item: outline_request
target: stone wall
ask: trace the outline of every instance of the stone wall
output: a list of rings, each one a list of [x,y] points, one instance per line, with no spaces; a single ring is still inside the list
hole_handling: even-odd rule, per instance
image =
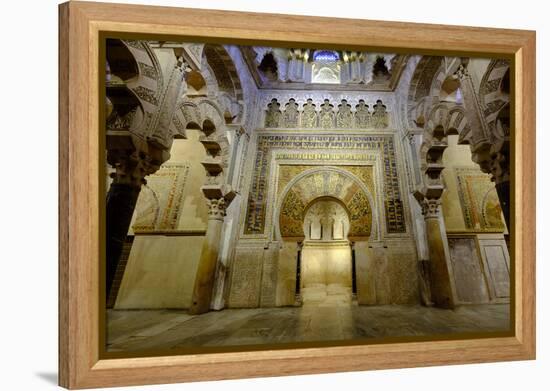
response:
[[[392,304],[412,304],[419,303],[420,298],[419,294],[416,250],[414,241],[405,241],[380,243],[356,242],[355,247],[357,298],[359,304],[369,305]]]
[[[148,309],[171,308],[189,308],[191,301],[191,297],[198,263],[204,238],[200,236],[188,236],[140,235],[135,238],[115,307],[117,309]]]
[[[254,308],[260,306],[261,284],[264,253],[264,246],[237,247],[233,261],[230,270],[231,275],[229,294],[227,303],[230,308]]]
[[[457,145],[457,136],[448,136],[449,145],[443,156],[444,171],[443,176],[446,190],[443,194],[441,207],[448,241],[448,250],[450,258],[451,271],[456,292],[456,301],[460,304],[506,301],[509,299],[509,256],[504,237],[508,232],[503,218],[494,183],[490,181],[489,175],[482,172],[477,164],[472,162],[470,147],[466,145]]]

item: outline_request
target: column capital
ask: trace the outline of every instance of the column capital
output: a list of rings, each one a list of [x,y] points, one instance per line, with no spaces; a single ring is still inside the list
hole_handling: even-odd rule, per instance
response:
[[[228,126],[230,129],[233,128],[237,144],[239,142],[242,136],[246,136],[248,139],[249,135],[247,133],[245,128],[241,125],[234,125],[232,126],[230,125]]]
[[[490,168],[491,170],[491,179],[497,184],[510,181],[510,177],[509,156],[505,153],[501,152],[497,152],[492,156]]]
[[[489,148],[485,150],[472,153],[472,160],[478,164],[483,172],[490,174],[491,180],[497,184],[504,182],[510,181],[510,172],[509,153],[507,150],[503,149],[499,151],[491,151]]]
[[[228,204],[224,198],[217,199],[207,199],[208,211],[208,220],[219,220],[223,221],[226,214],[226,209]]]
[[[470,77],[470,75],[466,65],[462,64],[461,63],[455,73],[456,76],[461,80],[463,80]]]
[[[146,183],[145,177],[155,172],[160,168],[160,164],[155,164],[149,159],[140,157],[136,150],[132,153],[130,153],[126,150],[108,150],[107,157],[108,162],[116,171],[110,174],[110,176],[113,180],[113,184],[123,184],[140,189],[142,185]]]
[[[422,210],[422,214],[424,215],[425,219],[429,219],[438,218],[440,213],[440,208],[441,200],[439,199],[430,199],[424,198],[420,203]]]

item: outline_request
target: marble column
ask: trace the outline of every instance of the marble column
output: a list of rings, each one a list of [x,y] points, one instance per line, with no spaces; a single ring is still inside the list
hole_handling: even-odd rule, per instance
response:
[[[424,199],[421,203],[423,215],[425,219],[429,253],[430,263],[430,273],[431,291],[432,299],[436,306],[444,308],[455,308],[454,298],[448,256],[445,250],[445,245],[446,237],[443,236],[444,229],[441,225],[440,212],[440,199]]]
[[[194,286],[191,306],[189,310],[189,314],[201,314],[209,311],[212,297],[216,268],[221,241],[221,235],[226,209],[226,201],[223,197],[218,199],[207,199],[209,209],[206,236],[203,244]]]

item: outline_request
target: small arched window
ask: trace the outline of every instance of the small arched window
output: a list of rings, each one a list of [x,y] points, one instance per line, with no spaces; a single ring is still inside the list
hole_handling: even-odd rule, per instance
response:
[[[316,51],[315,51],[313,56],[313,60],[317,62],[334,62],[339,61],[339,56],[337,52],[336,51],[324,50],[318,50]]]

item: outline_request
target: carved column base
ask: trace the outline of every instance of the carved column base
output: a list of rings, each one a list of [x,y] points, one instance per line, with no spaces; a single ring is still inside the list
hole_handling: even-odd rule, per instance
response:
[[[113,282],[129,227],[139,194],[141,188],[129,184],[121,183],[112,183],[108,192],[106,203],[106,296],[108,299]]]

